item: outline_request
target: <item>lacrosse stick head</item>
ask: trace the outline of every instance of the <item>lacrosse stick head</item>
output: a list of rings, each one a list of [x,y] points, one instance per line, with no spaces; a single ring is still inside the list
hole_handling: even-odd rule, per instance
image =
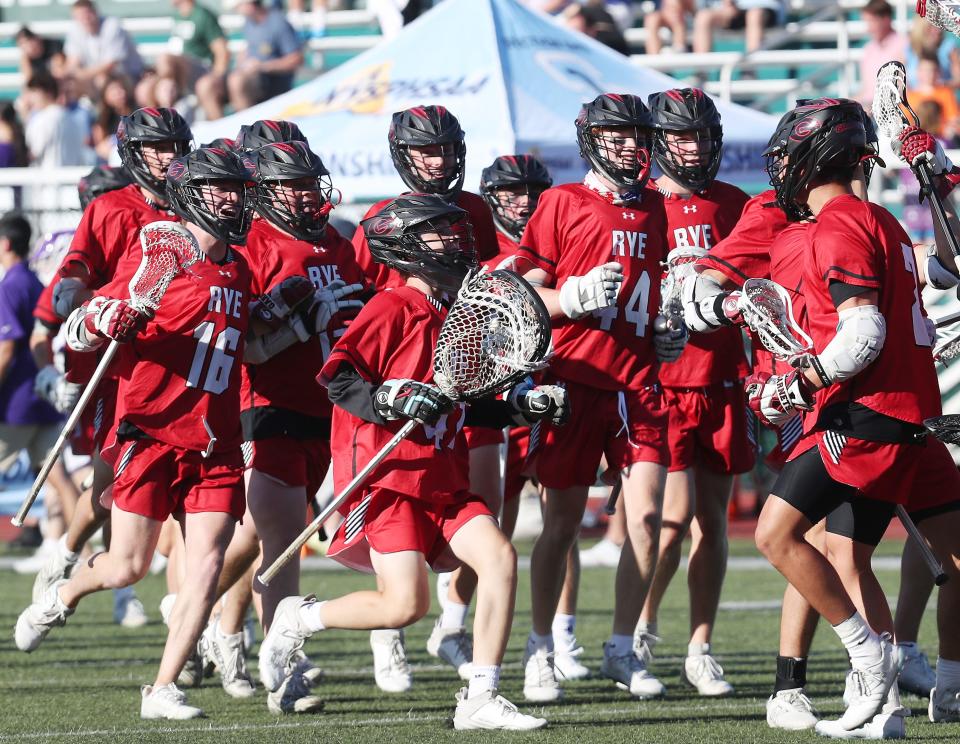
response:
[[[552,346],[549,314],[535,290],[520,276],[511,272],[497,270],[490,272],[476,272],[467,277],[441,328],[434,355],[434,381],[444,395],[454,400],[474,399],[498,393],[510,387],[530,373],[544,367],[550,355]]]
[[[681,299],[683,283],[691,276],[695,274],[695,262],[707,253],[706,249],[691,247],[689,248],[675,248],[669,251],[665,265],[666,270],[661,283],[661,302],[660,311],[665,316],[676,316],[683,317],[683,308]]]
[[[923,421],[924,427],[938,439],[947,444],[960,445],[960,415],[952,414],[954,415],[944,415],[928,418]]]
[[[935,362],[940,362],[945,366],[949,366],[951,362],[955,360],[960,354],[960,335],[946,342],[937,348],[934,352],[933,357]]]
[[[168,221],[157,221],[144,226],[140,233],[142,252],[141,262],[129,285],[131,304],[141,310],[156,311],[165,292],[173,279],[201,258],[200,248],[194,236],[182,225]]]
[[[953,0],[918,0],[916,8],[918,15],[926,19],[932,26],[960,36],[960,15],[958,11],[960,4]]]
[[[739,308],[747,325],[757,336],[765,348],[779,360],[790,362],[807,353],[813,348],[812,340],[795,321],[792,310],[792,303],[785,289],[774,281],[763,279],[749,279],[744,283],[739,303]]]
[[[918,124],[918,119],[906,101],[906,72],[903,63],[892,61],[881,66],[877,74],[872,112],[879,131],[890,139],[896,139],[907,126]]]

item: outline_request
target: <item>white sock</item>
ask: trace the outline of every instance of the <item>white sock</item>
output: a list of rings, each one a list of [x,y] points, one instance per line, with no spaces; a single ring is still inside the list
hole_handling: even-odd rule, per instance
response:
[[[688,646],[688,656],[698,656],[709,655],[711,647],[709,643],[690,643]]]
[[[613,657],[624,656],[633,653],[633,639],[632,635],[626,635],[612,634],[606,648],[605,652],[608,656]]]
[[[465,627],[469,606],[452,602],[448,600],[443,604],[443,611],[441,617],[440,627],[444,629],[453,629]]]
[[[879,636],[873,632],[859,613],[855,612],[850,618],[836,625],[832,626],[847,650],[853,668],[863,668],[879,661],[882,655],[881,650]]]
[[[68,562],[77,562],[79,555],[77,552],[70,551],[66,545],[67,535],[66,533],[59,539],[58,543],[61,554]]]
[[[468,694],[468,699],[484,693],[488,691],[497,692],[500,675],[500,666],[485,666],[471,665],[472,675],[469,681]]]
[[[570,614],[556,613],[552,622],[552,633],[555,639],[560,637],[567,638],[575,635],[576,615]]]
[[[647,621],[640,619],[636,627],[636,632],[656,636],[657,634],[657,620]]]
[[[546,649],[548,653],[554,653],[554,640],[552,634],[544,635],[538,635],[535,631],[531,631],[528,637],[527,644],[527,652],[529,656],[541,649]]]
[[[954,661],[948,660],[938,657],[936,664],[936,685],[939,690],[949,690],[954,691],[960,689],[960,661]]]
[[[313,633],[327,629],[320,617],[322,606],[327,602],[323,601],[318,601],[300,606],[298,610],[299,617],[301,621],[311,633]]]

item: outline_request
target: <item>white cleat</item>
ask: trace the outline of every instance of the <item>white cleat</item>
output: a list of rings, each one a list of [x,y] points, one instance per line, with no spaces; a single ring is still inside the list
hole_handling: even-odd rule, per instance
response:
[[[909,692],[924,698],[929,698],[930,692],[936,685],[936,675],[930,664],[926,655],[915,646],[906,647],[898,645],[896,649],[897,659],[900,670],[898,677],[898,684],[901,690]]]
[[[156,686],[146,685],[142,687],[141,692],[142,697],[140,719],[153,719],[186,720],[205,716],[201,709],[187,704],[185,695],[175,684],[171,683],[166,685]]]
[[[897,666],[892,645],[889,641],[890,635],[885,633],[880,637],[881,658],[873,664],[860,669],[854,668],[849,675],[850,688],[845,695],[849,700],[846,712],[836,721],[843,729],[852,730],[859,728],[872,719],[881,709],[886,701],[890,689],[896,681],[897,673]]]
[[[406,657],[403,631],[394,629],[371,630],[370,643],[373,654],[375,683],[382,691],[390,693],[404,693],[411,689],[413,682],[413,674]]]
[[[241,699],[252,697],[255,693],[255,685],[246,667],[246,658],[243,647],[243,631],[230,635],[225,635],[220,632],[219,621],[213,621],[205,628],[198,642],[198,650],[202,658],[212,660],[220,673],[223,690],[232,697]]]
[[[943,689],[933,688],[930,692],[928,708],[928,717],[931,722],[960,722],[960,689]]]
[[[582,568],[602,567],[613,568],[619,565],[621,551],[621,547],[609,540],[604,538],[590,548],[580,551],[580,564]]]
[[[530,702],[543,703],[555,702],[563,698],[563,691],[557,681],[554,663],[554,655],[545,648],[540,648],[534,653],[529,655],[525,654],[524,661],[525,672],[523,693],[526,700]]]
[[[176,601],[177,595],[178,594],[172,593],[164,596],[159,603],[159,610],[162,620],[165,625],[169,625],[169,619]]]
[[[766,718],[769,728],[789,730],[795,731],[813,729],[819,720],[819,715],[803,688],[780,690],[768,699],[766,705]]]
[[[268,709],[275,714],[294,714],[317,713],[323,710],[324,702],[321,698],[311,693],[310,688],[303,676],[293,667],[291,672],[286,676],[278,689],[268,694],[267,703]]]
[[[301,674],[308,685],[314,686],[320,683],[324,677],[324,671],[309,658],[301,649],[294,654],[293,661],[296,670]]]
[[[580,662],[579,658],[585,650],[578,643],[574,635],[559,642],[555,638],[554,671],[558,683],[567,680],[580,680],[588,678],[591,673],[588,667]]]
[[[71,557],[67,555],[62,539],[55,542],[55,546],[39,569],[32,588],[32,602],[38,603],[48,588],[58,581],[69,578],[77,564],[78,556],[74,555]]]
[[[462,680],[469,680],[471,676],[473,651],[472,642],[464,627],[454,628],[440,628],[440,619],[437,619],[426,646],[429,655],[439,658],[454,668]]]
[[[62,626],[66,623],[66,619],[73,613],[75,609],[68,608],[59,597],[58,589],[68,581],[60,580],[49,587],[39,602],[30,604],[19,616],[15,626],[15,642],[18,649],[25,652],[31,652],[38,647],[52,628]]]
[[[662,641],[661,637],[642,631],[636,630],[634,634],[633,645],[634,654],[647,666],[651,665],[654,658],[654,649],[656,645]]]
[[[680,679],[696,689],[701,696],[712,697],[719,697],[731,695],[734,691],[733,686],[723,678],[724,673],[722,668],[711,654],[700,654],[686,657]]]
[[[456,694],[457,704],[453,722],[455,730],[501,730],[524,731],[540,729],[547,725],[547,720],[520,713],[515,705],[493,691],[487,691],[472,698],[468,698],[468,688],[464,687]]]
[[[131,586],[114,591],[114,606],[113,615],[114,623],[126,628],[139,628],[147,624],[148,620],[142,603],[137,597]]]
[[[824,737],[847,740],[852,739],[877,740],[890,739],[905,739],[905,722],[903,710],[896,710],[892,712],[881,712],[861,727],[851,730],[844,729],[837,721],[819,721],[815,728],[816,733]]]
[[[646,669],[646,665],[631,651],[623,656],[610,656],[609,651],[609,644],[604,643],[604,659],[601,668],[601,674],[615,681],[618,687],[629,691],[631,695],[641,699],[659,698],[665,694],[665,686]]]
[[[308,606],[318,601],[313,594],[303,597],[293,596],[283,599],[277,606],[272,624],[259,649],[259,674],[264,687],[270,692],[277,691],[285,681],[288,669],[296,652],[302,650],[305,640],[313,634],[301,621],[299,611],[301,607]]]

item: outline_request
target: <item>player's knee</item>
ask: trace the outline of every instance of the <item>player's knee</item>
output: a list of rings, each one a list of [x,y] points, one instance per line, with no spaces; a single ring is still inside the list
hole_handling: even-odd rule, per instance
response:
[[[416,622],[425,616],[430,608],[430,598],[429,591],[423,591],[416,589],[399,596],[393,595],[384,613],[384,627],[399,628],[408,626]]]
[[[768,559],[771,563],[776,564],[782,555],[784,547],[784,542],[780,533],[770,519],[764,519],[762,514],[755,531],[755,543],[758,551]]]
[[[627,516],[627,528],[635,550],[644,545],[657,544],[662,527],[662,516],[656,509],[649,509],[636,514]]]
[[[487,571],[499,580],[512,582],[516,576],[517,558],[516,552],[512,544],[505,537],[494,548],[487,553]]]

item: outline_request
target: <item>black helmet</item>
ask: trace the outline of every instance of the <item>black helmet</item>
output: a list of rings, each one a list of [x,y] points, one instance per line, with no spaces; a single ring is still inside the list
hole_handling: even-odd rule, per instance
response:
[[[764,153],[767,160],[766,170],[776,194],[777,204],[792,222],[810,218],[811,212],[799,194],[820,174],[827,170],[854,168],[867,153],[867,139],[861,104],[847,99],[815,99],[804,103],[782,117]]]
[[[395,167],[405,184],[415,192],[429,193],[447,197],[457,194],[462,187],[465,174],[465,161],[466,149],[463,130],[456,118],[444,106],[416,106],[393,114],[388,134],[389,148]],[[445,156],[452,155],[455,162],[445,167],[441,174],[428,178],[423,177],[414,164],[409,151],[409,147],[426,147],[440,145]]]
[[[455,294],[468,272],[477,267],[477,261],[472,229],[467,212],[435,195],[414,193],[398,197],[387,204],[376,214],[361,222],[371,254],[376,261],[410,275],[418,277],[435,288]],[[422,236],[430,232],[449,239],[456,238],[456,245],[450,245],[444,240],[426,242]]]
[[[303,142],[287,142],[264,146],[250,155],[254,165],[253,179],[255,183],[254,206],[258,213],[278,227],[304,241],[317,242],[322,238],[334,203],[332,199],[333,189],[329,173],[319,157]],[[311,178],[320,197],[316,212],[309,213],[302,211],[302,206],[294,202],[291,194],[282,194],[277,187],[279,182],[304,179]]]
[[[215,237],[230,244],[244,245],[250,224],[250,200],[248,194],[250,175],[247,165],[233,152],[217,148],[200,148],[172,162],[167,172],[167,191],[170,207],[181,219],[196,224]],[[231,214],[214,213],[211,202],[210,185],[217,182],[227,182],[240,183],[244,189],[238,208]]]
[[[201,147],[208,148],[217,148],[236,152],[240,152],[236,140],[231,138],[221,137],[222,138],[217,138],[208,143],[201,145]]]
[[[84,211],[92,200],[105,193],[122,188],[133,183],[125,169],[103,165],[94,167],[92,171],[78,181],[78,191],[81,208]]]
[[[656,161],[665,174],[680,184],[696,192],[704,190],[715,178],[720,166],[722,152],[722,136],[721,117],[712,100],[699,88],[684,88],[655,93],[649,97],[648,104],[653,124],[653,153]],[[685,160],[686,153],[670,143],[667,132],[693,132],[698,146],[698,161],[691,164]]]
[[[268,144],[297,141],[307,143],[307,138],[295,123],[284,120],[259,120],[249,125],[242,125],[235,141],[235,146],[238,151],[249,151],[258,149]]]
[[[609,93],[597,96],[594,100],[583,105],[576,120],[577,138],[581,156],[588,161],[593,168],[620,189],[632,191],[642,188],[648,180],[650,169],[651,136],[652,121],[648,109],[640,98],[634,95]],[[619,164],[615,152],[611,152],[611,143],[604,143],[596,129],[609,127],[631,127],[637,144],[637,152],[635,162],[625,165]]]
[[[117,130],[117,141],[121,161],[131,177],[136,183],[159,199],[166,199],[164,176],[157,177],[151,171],[143,156],[142,143],[174,142],[177,148],[175,153],[180,156],[189,152],[193,137],[189,125],[175,109],[147,107],[136,110],[130,115],[121,117]]]
[[[540,195],[552,185],[552,179],[545,165],[535,157],[530,155],[509,155],[499,157],[488,167],[481,172],[480,192],[492,212],[495,223],[499,229],[514,240],[519,241],[528,220],[535,209]],[[529,200],[526,212],[513,220],[504,213],[504,206],[497,191],[503,188],[515,188],[525,187]],[[509,201],[512,196],[511,192],[507,192]]]

